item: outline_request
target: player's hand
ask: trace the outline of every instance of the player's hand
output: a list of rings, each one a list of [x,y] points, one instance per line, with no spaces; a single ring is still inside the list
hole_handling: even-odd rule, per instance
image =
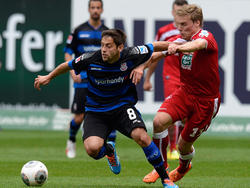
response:
[[[42,85],[46,85],[49,84],[50,80],[51,80],[49,76],[48,75],[42,76],[38,75],[36,79],[35,77],[34,85],[34,89],[35,88],[40,91],[41,90],[40,86]]]
[[[168,47],[168,54],[175,54],[178,50],[178,45],[174,43],[170,43]]]
[[[80,75],[76,75],[74,70],[71,70],[70,72],[71,78],[72,78],[74,82],[79,83],[83,82],[82,81],[81,75],[79,74]]]
[[[146,91],[151,91],[152,89],[152,85],[150,81],[145,80],[143,85],[143,89]]]
[[[136,86],[138,84],[143,76],[144,68],[144,66],[139,66],[134,69],[132,71],[130,75],[130,79],[132,79],[132,84],[133,82]]]

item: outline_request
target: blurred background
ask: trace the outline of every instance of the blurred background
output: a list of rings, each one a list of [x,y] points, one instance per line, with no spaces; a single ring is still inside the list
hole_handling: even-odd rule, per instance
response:
[[[89,18],[88,9],[88,0],[11,0],[5,1],[1,0],[0,15],[1,21],[0,30],[0,129],[56,130],[67,130],[69,121],[72,117],[69,110],[73,93],[72,82],[68,73],[54,80],[48,87],[44,87],[40,92],[36,91],[33,86],[34,78],[38,75],[47,74],[65,60],[63,50],[68,35],[75,27]],[[206,134],[250,135],[250,16],[249,12],[250,6],[250,0],[189,0],[189,3],[199,4],[203,10],[205,23],[203,27],[213,33],[219,45],[219,58],[221,85],[222,102],[219,114]],[[172,21],[171,8],[173,0],[157,0],[151,1],[129,0],[124,1],[118,0],[106,0],[104,4],[103,20],[108,27],[122,28],[128,36],[127,46],[139,45],[153,41],[158,28]],[[143,92],[142,85],[138,85],[139,102],[137,106],[141,112],[150,130],[153,117],[163,100],[162,75],[162,67],[160,63],[152,79],[154,87],[152,92]]]

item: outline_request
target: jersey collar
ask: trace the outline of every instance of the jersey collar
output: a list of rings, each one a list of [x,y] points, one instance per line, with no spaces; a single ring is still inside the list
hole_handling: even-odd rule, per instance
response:
[[[89,22],[90,21],[87,21],[88,25],[94,30],[98,30],[102,27],[103,23],[104,22],[101,22],[100,26],[96,28],[92,26]]]

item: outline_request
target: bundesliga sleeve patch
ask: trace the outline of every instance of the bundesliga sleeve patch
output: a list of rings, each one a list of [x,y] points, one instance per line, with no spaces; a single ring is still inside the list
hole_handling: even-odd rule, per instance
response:
[[[140,54],[147,54],[148,52],[148,50],[146,46],[138,46],[138,47]]]
[[[199,37],[205,37],[203,36],[208,37],[209,35],[208,31],[204,30],[202,30],[199,35]]]
[[[82,56],[79,56],[79,57],[75,59],[75,64],[79,62],[81,60]]]
[[[72,35],[69,35],[66,42],[67,44],[71,44],[73,37]]]

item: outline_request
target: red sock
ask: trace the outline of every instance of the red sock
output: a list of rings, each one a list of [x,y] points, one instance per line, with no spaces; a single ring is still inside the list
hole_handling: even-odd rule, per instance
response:
[[[178,170],[178,172],[183,174],[184,173],[186,172],[188,168],[191,161],[195,154],[195,150],[193,146],[193,151],[190,153],[185,155],[181,155],[180,153],[179,164],[179,166],[177,170]]]
[[[162,156],[165,168],[168,168],[166,150],[167,152],[168,142],[168,137],[167,133],[166,135],[167,129],[166,132],[164,131],[160,133],[154,133],[153,140],[156,145],[159,149],[161,153],[161,157]]]
[[[176,144],[177,136],[176,132],[177,134],[176,128],[177,130],[177,126],[173,124],[173,125],[168,128],[169,141],[170,145],[170,151],[173,152],[171,151],[176,150]]]
[[[179,160],[179,166],[177,170],[179,171],[177,172],[184,174],[186,172],[191,161],[192,160],[182,160],[180,157]]]

